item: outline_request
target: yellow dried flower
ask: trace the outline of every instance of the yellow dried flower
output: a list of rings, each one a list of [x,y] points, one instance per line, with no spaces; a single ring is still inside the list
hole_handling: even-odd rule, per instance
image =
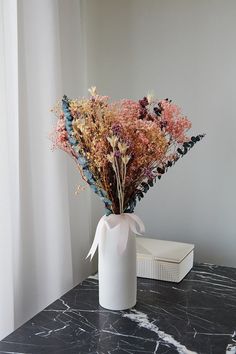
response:
[[[97,91],[96,86],[92,86],[89,90],[88,88],[88,92],[92,95],[90,96],[96,96],[97,95]]]
[[[125,154],[128,148],[128,145],[127,144],[118,142],[118,148],[121,153],[121,154]]]
[[[113,135],[111,137],[107,137],[107,139],[110,144],[112,148],[115,148],[116,144],[117,144],[118,140],[117,136]]]
[[[69,106],[70,104],[70,108],[73,112],[73,110],[77,110],[78,108],[78,100],[71,100]]]
[[[107,159],[110,163],[114,163],[114,156],[112,153],[107,155]]]
[[[147,95],[147,99],[149,104],[153,103],[154,101],[155,96],[154,95],[152,92],[149,92]]]
[[[126,155],[122,157],[122,162],[126,165],[127,165],[130,159],[130,156]]]

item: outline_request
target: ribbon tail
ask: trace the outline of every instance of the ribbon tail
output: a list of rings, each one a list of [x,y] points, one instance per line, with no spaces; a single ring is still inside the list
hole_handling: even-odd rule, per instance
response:
[[[91,261],[96,251],[100,241],[100,240],[105,228],[105,230],[112,230],[113,233],[119,233],[118,241],[117,245],[118,251],[121,254],[126,250],[129,234],[129,229],[135,234],[141,235],[145,231],[145,227],[141,219],[137,215],[131,214],[124,214],[117,224],[117,220],[115,216],[111,215],[109,217],[103,216],[100,220],[98,224],[93,242],[89,252],[86,258],[90,257],[90,261]],[[140,231],[136,230],[138,225],[139,230]]]
[[[100,239],[101,236],[105,225],[104,221],[104,217],[102,217],[99,222],[97,226],[97,227],[94,239],[91,247],[87,256],[86,255],[86,260],[89,256],[91,261],[97,249]]]
[[[138,216],[134,214],[128,214],[130,215],[126,215],[131,219],[132,219],[132,222],[130,222],[130,227],[133,232],[139,235],[140,235],[145,232],[145,228],[144,224],[140,218]],[[138,225],[140,231],[137,230],[137,226],[135,225]]]

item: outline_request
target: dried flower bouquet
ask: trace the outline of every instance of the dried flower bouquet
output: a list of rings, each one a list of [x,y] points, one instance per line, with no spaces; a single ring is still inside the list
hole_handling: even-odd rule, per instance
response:
[[[79,168],[82,177],[90,186],[95,193],[101,198],[105,205],[107,215],[112,214],[133,213],[137,200],[141,200],[149,189],[168,169],[174,165],[179,158],[184,156],[195,144],[203,138],[203,134],[195,136],[187,136],[187,132],[191,127],[191,122],[181,112],[180,108],[169,99],[157,100],[151,94],[138,101],[126,99],[111,103],[109,101],[109,97],[98,95],[95,86],[89,89],[90,97],[72,100],[65,95],[62,100],[62,109],[58,107],[54,109],[58,119],[52,138],[55,146],[67,152],[75,161]]]

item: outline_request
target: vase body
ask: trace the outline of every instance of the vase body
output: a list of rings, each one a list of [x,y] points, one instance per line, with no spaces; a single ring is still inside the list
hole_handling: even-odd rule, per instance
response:
[[[99,273],[99,302],[102,307],[112,310],[122,310],[131,308],[136,305],[137,287],[136,262],[136,236],[129,229],[129,233],[126,248],[121,253],[118,246],[120,238],[122,238],[121,230],[119,227],[119,219],[120,215],[116,215],[116,222],[118,222],[118,226],[113,229],[107,229],[102,233],[99,244],[98,275]]]

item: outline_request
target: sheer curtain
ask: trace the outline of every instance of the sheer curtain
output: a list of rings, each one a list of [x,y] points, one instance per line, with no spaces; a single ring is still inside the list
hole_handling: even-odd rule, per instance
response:
[[[49,110],[56,101],[65,92],[73,96],[84,94],[85,81],[83,29],[81,19],[81,5],[79,0],[64,1],[52,0],[0,0],[0,118],[1,122],[0,137],[1,150],[0,201],[0,338],[2,338],[91,273],[92,266],[85,257],[91,243],[90,224],[90,198],[88,190],[78,197],[73,193],[80,180],[72,164],[61,151],[51,152],[48,135],[55,121]]]

